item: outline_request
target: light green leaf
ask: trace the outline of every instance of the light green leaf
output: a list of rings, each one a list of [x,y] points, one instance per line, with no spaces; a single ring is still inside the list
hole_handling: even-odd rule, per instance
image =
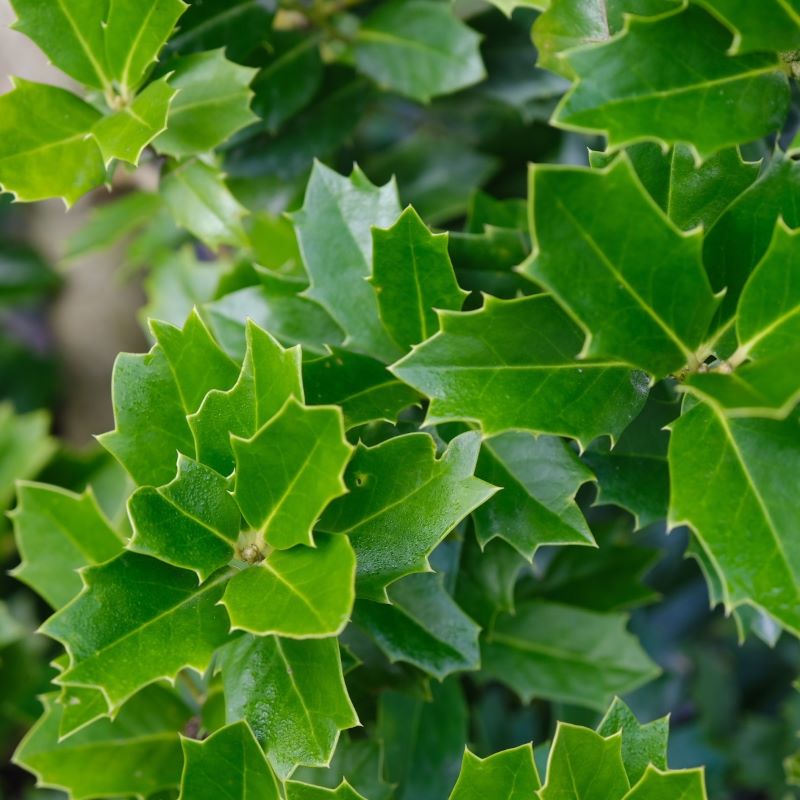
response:
[[[359,724],[357,715],[348,697],[343,678],[337,641],[333,638],[299,641],[274,637],[254,637],[245,635],[232,642],[220,651],[219,664],[225,688],[226,716],[229,721],[244,719],[249,723],[279,777],[284,780],[298,765],[325,766],[331,758],[341,731]]]
[[[101,150],[106,166],[115,158],[137,166],[142,152],[167,127],[167,115],[176,92],[164,78],[152,83],[127,106],[109,116],[104,117],[93,126],[92,132]]]
[[[629,787],[621,755],[621,734],[606,739],[586,728],[559,722],[548,760],[546,783],[539,794],[541,800],[620,800],[627,795]]]
[[[390,371],[431,398],[427,421],[431,424],[460,418],[478,421],[487,435],[514,429],[570,436],[579,440],[583,446],[604,433],[616,438],[641,409],[647,394],[647,378],[616,361],[575,361],[584,338],[580,330],[548,295],[538,295],[505,302],[488,297],[482,310],[464,313],[444,312],[441,316],[441,331],[392,367]]]
[[[52,695],[44,697],[45,713],[28,733],[16,751],[13,761],[36,775],[40,786],[67,789],[74,800],[104,797],[148,796],[160,790],[176,787],[179,783],[182,758],[178,732],[192,714],[175,693],[160,686],[152,686],[139,693],[124,706],[115,720],[101,720],[60,741],[60,722],[64,711]]]
[[[425,103],[433,97],[451,93],[481,81],[486,76],[479,50],[480,37],[456,17],[448,5],[428,0],[394,0],[382,5],[366,18],[357,32],[354,52],[357,68],[381,86]]]
[[[101,151],[89,132],[101,117],[98,111],[68,91],[55,87],[14,78],[14,90],[0,97],[0,190],[13,194],[17,200],[28,202],[58,197],[69,207],[82,195],[105,181],[106,173]]]
[[[231,560],[239,533],[240,513],[235,502],[228,492],[228,480],[211,469],[181,454],[178,458],[177,475],[169,484],[158,488],[142,486],[132,494],[128,502],[128,510],[133,532],[129,547],[136,552],[151,555],[176,566],[194,570],[202,582]]]
[[[622,736],[621,754],[626,773],[631,784],[636,784],[645,774],[650,766],[663,770],[667,770],[667,749],[669,730],[669,717],[662,717],[644,725],[639,722],[625,703],[620,698],[615,698],[599,725],[597,731],[601,736],[608,738],[620,731]]]
[[[604,133],[613,149],[647,138],[667,144],[686,143],[704,158],[725,147],[758,139],[782,124],[788,109],[788,82],[776,54],[762,53],[738,56],[727,55],[730,33],[703,10],[689,4],[673,13],[650,18],[629,16],[623,33],[610,41],[577,49],[564,56],[569,68],[579,79],[557,108],[552,123],[567,130]]]
[[[624,796],[624,800],[673,800],[677,798],[684,800],[706,800],[704,775],[702,769],[692,769],[663,772],[650,765],[640,781]]]
[[[536,258],[527,274],[551,290],[585,328],[587,335],[582,356],[617,359],[645,370],[658,378],[698,360],[694,354],[706,335],[716,304],[701,259],[702,237],[699,232],[688,234],[680,232],[654,204],[639,182],[628,159],[623,155],[602,171],[538,165],[532,168],[530,179],[532,235],[538,246]],[[637,222],[629,224],[632,213]]]
[[[340,633],[348,622],[354,600],[355,554],[346,537],[317,534],[315,548],[299,545],[288,550],[275,550],[253,566],[238,573],[228,583],[222,602],[229,614],[232,627],[261,635],[277,635],[302,639],[334,636]]]
[[[235,133],[258,119],[250,109],[250,103],[254,93],[248,88],[257,71],[226,60],[223,49],[183,57],[174,64],[174,72],[168,79],[170,87],[178,92],[170,110],[167,130],[156,140],[155,147],[159,152],[178,158],[210,151],[227,140]]]
[[[794,477],[800,473],[800,428],[796,415],[781,421],[762,419],[727,419],[723,414],[701,403],[680,417],[673,425],[669,451],[671,490],[669,518],[671,526],[686,524],[692,528],[722,580],[723,599],[727,609],[749,602],[765,610],[789,630],[800,632],[800,553],[794,543],[800,509],[800,498]]]
[[[201,672],[206,669],[216,648],[227,639],[229,628],[227,614],[218,604],[224,588],[223,576],[198,587],[196,575],[143,555],[127,552],[104,564],[87,568],[82,574],[86,585],[82,593],[45,623],[41,631],[63,643],[70,655],[70,667],[55,680],[59,685],[94,686],[104,692],[112,711],[143,687],[163,678],[173,678],[182,668],[189,667]]]
[[[377,294],[381,319],[392,338],[405,349],[430,337],[438,330],[438,320],[434,309],[460,310],[467,293],[458,287],[448,253],[448,234],[432,234],[412,207],[408,207],[390,229],[373,229],[373,274],[370,280]]]
[[[544,11],[549,5],[550,0],[488,0],[495,6],[509,17],[516,7],[532,8]]]
[[[18,505],[10,515],[13,520],[17,545],[22,561],[13,572],[15,577],[30,586],[54,608],[60,608],[80,592],[82,584],[77,570],[82,567],[101,563],[117,555],[123,548],[121,537],[114,531],[99,507],[93,493],[89,490],[80,495],[43,484],[20,482],[18,486]]]
[[[106,698],[100,690],[92,687],[63,686],[55,701],[61,708],[61,713],[58,729],[59,741],[63,740],[94,722],[100,719],[111,716]],[[69,665],[69,655],[64,653],[53,661],[53,665],[59,672],[63,672]]]
[[[703,6],[729,28],[734,35],[729,51],[735,53],[765,51],[790,51],[800,48],[800,9],[795,0],[764,0],[758,5],[757,13],[753,14],[753,6],[745,0],[694,0]]]
[[[281,794],[278,782],[247,722],[238,721],[216,731],[203,741],[196,741],[186,738],[181,738],[184,760],[180,800],[256,800],[280,800]]]
[[[530,562],[540,545],[567,544],[594,545],[594,539],[586,521],[574,500],[577,491],[584,484],[593,480],[592,472],[580,462],[576,454],[564,441],[556,437],[537,436],[522,432],[512,432],[484,440],[475,474],[502,490],[474,512],[476,536],[482,546],[495,537],[503,538]]]
[[[347,490],[342,477],[352,449],[345,439],[341,411],[335,407],[305,407],[291,396],[281,410],[250,439],[235,438],[231,439],[236,465],[236,471],[234,495],[248,524],[257,533],[258,541],[279,548],[287,548],[297,544],[313,545],[312,527],[329,502]]]
[[[303,401],[303,388],[300,367],[301,354],[298,347],[286,350],[265,331],[248,319],[245,325],[246,353],[240,374],[235,384],[228,390],[213,389],[207,393],[196,413],[188,418],[196,443],[198,459],[223,475],[230,475],[235,464],[230,435],[240,438],[251,437],[280,411],[290,396]]]
[[[335,789],[324,788],[294,781],[290,781],[286,783],[286,790],[287,800],[366,800],[363,796],[354,790],[345,780]]]
[[[460,774],[449,800],[486,800],[491,797],[495,800],[532,800],[541,785],[533,757],[532,745],[528,744],[494,754],[482,760],[466,749]]]
[[[413,664],[441,681],[453,672],[478,669],[479,663],[478,636],[481,628],[464,613],[445,590],[440,576],[429,574],[408,575],[395,583],[387,590],[391,605],[365,600],[357,602],[354,612],[354,622],[366,631],[386,654],[391,662],[401,661]]]
[[[345,178],[316,161],[307,188],[302,209],[292,215],[303,259],[311,281],[307,296],[319,302],[346,334],[347,347],[387,362],[401,354],[398,346],[391,340],[380,322],[375,292],[366,280],[372,272],[372,227],[387,228],[400,214],[400,207],[394,180],[381,187],[374,186],[358,168]]]
[[[331,354],[318,359],[304,361],[302,369],[307,400],[310,405],[338,405],[342,409],[346,430],[374,421],[385,420],[393,423],[402,409],[419,402],[418,393],[394,377],[380,361],[331,346]]]
[[[605,709],[615,695],[628,692],[656,676],[659,670],[641,648],[637,640],[625,630],[627,615],[617,613],[600,613],[542,600],[527,600],[518,604],[514,615],[504,615],[497,618],[482,647],[482,673],[485,678],[501,680],[512,688],[526,703],[535,697],[577,704],[600,710]]]
[[[226,185],[222,175],[214,168],[202,162],[193,160],[178,166],[162,179],[160,187],[167,205],[177,225],[183,227],[214,250],[224,244],[243,246],[246,242],[246,235],[242,226],[242,218],[248,212],[234,197]]]
[[[494,493],[495,488],[473,476],[481,438],[475,433],[466,433],[454,439],[441,457],[437,459],[433,439],[425,433],[413,433],[390,439],[374,447],[358,446],[344,477],[349,493],[331,504],[320,522],[319,529],[348,535],[357,555],[357,593],[359,597],[381,602],[387,602],[386,587],[403,576],[429,570],[428,556],[444,537],[468,514]]]

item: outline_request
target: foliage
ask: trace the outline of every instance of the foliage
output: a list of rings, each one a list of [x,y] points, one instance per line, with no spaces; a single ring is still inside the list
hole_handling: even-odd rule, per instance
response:
[[[0,506],[19,477],[13,521],[21,562],[15,572],[53,611],[40,629],[53,643],[54,672],[42,715],[16,749],[15,762],[73,798],[126,797],[451,800],[601,800],[705,799],[704,749],[668,770],[666,719],[641,725],[620,694],[658,718],[676,670],[652,634],[654,592],[640,579],[660,553],[680,547],[662,529],[687,528],[712,601],[733,616],[743,639],[758,637],[796,665],[800,624],[800,388],[797,166],[787,121],[800,41],[800,16],[781,1],[753,8],[714,0],[505,0],[483,14],[434,0],[276,2],[13,0],[16,23],[77,86],[71,91],[18,79],[0,102],[0,187],[20,201],[60,198],[67,205],[145,163],[160,175],[158,193],[136,189],[99,208],[68,248],[71,259],[126,238],[128,267],[147,267],[149,353],[119,355],[112,380],[116,428],[98,438],[117,463],[49,483],[31,481],[53,452],[41,416],[0,416]],[[583,165],[567,163],[578,133],[606,141]],[[773,734],[775,762],[790,751],[791,701]],[[0,647],[13,646],[24,634],[13,614],[1,612]],[[790,791],[770,766],[747,786]],[[521,134],[536,136],[536,149],[514,150]],[[497,197],[476,190],[490,178]]]

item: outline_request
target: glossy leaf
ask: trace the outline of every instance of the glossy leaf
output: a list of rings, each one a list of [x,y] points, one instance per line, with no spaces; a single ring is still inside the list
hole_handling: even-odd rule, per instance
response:
[[[363,796],[357,792],[345,781],[337,788],[331,789],[319,787],[294,781],[289,781],[286,785],[287,800],[366,800]]]
[[[472,754],[469,750],[465,751],[459,778],[449,800],[484,800],[489,797],[499,800],[530,800],[541,786],[534,759],[531,745],[522,745],[518,747],[504,751],[482,759]]]
[[[585,446],[593,439],[606,433],[616,439],[641,408],[646,396],[646,378],[615,361],[575,361],[583,339],[580,330],[546,294],[509,301],[500,301],[487,297],[482,310],[465,313],[444,312],[441,316],[441,331],[391,368],[396,375],[431,398],[428,423],[460,419],[478,421],[487,435],[515,429],[571,436]]]
[[[319,524],[322,530],[347,534],[357,555],[357,595],[379,602],[387,601],[386,587],[403,576],[429,570],[428,556],[444,537],[468,514],[494,493],[494,487],[473,476],[480,443],[479,436],[474,433],[463,434],[452,441],[443,455],[437,459],[433,439],[426,434],[417,433],[397,437],[371,448],[359,445],[347,469],[345,480],[349,493],[330,505]]]
[[[800,48],[800,10],[795,2],[784,2],[780,0],[766,0],[758,9],[758,14],[752,14],[752,7],[741,0],[696,0],[731,30],[734,36],[730,49],[732,53],[767,51],[788,51]]]

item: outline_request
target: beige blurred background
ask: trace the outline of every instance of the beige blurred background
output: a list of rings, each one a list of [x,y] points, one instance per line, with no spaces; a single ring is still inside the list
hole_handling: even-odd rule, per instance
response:
[[[110,398],[110,373],[116,353],[124,350],[139,351],[146,349],[146,343],[136,320],[136,311],[143,301],[138,281],[122,280],[116,268],[118,253],[108,252],[90,256],[65,266],[59,264],[67,237],[81,225],[92,205],[107,198],[107,190],[100,189],[66,212],[60,201],[40,203],[28,207],[26,238],[64,274],[65,284],[50,313],[51,325],[63,367],[63,399],[58,416],[59,432],[73,444],[84,445],[91,441],[91,436],[113,428],[113,420]],[[69,80],[48,63],[47,58],[30,40],[9,28],[15,17],[9,0],[0,0],[0,95],[10,89],[9,75],[15,75],[29,79],[69,87]]]

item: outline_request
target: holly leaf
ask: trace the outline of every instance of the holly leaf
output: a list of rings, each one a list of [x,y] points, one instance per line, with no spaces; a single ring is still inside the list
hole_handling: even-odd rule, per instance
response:
[[[479,665],[478,639],[480,627],[467,616],[445,590],[440,576],[430,574],[408,575],[394,584],[387,590],[391,605],[365,600],[359,601],[354,610],[353,621],[369,634],[392,662],[402,661],[416,666],[441,681],[451,673],[477,669]]]
[[[512,432],[484,440],[475,473],[490,484],[501,487],[500,491],[474,512],[476,536],[482,547],[494,537],[501,537],[531,562],[540,545],[564,544],[594,545],[594,538],[580,510],[573,500],[581,485],[594,480],[591,471],[583,465],[573,450],[561,438],[545,436],[537,437],[525,432]]]
[[[647,394],[646,377],[615,361],[575,361],[583,339],[581,331],[548,295],[538,295],[504,302],[487,296],[482,310],[464,313],[442,312],[441,331],[390,368],[393,373],[431,399],[427,420],[429,424],[461,419],[478,421],[487,436],[515,429],[574,437],[584,446],[604,433],[616,438],[641,409]]]
[[[152,83],[127,106],[109,116],[103,117],[91,129],[100,149],[107,167],[114,158],[137,166],[143,150],[167,128],[167,116],[176,93],[176,89],[170,86],[165,77]]]
[[[223,475],[230,475],[235,464],[230,435],[240,438],[250,438],[280,411],[290,396],[303,401],[303,389],[300,367],[301,356],[299,348],[284,349],[272,336],[248,319],[245,325],[246,351],[241,371],[235,384],[229,390],[213,389],[206,394],[198,410],[187,418],[196,442],[198,459]]]
[[[157,488],[148,486],[137,489],[129,498],[128,511],[133,531],[129,546],[133,551],[153,556],[176,566],[194,570],[201,582],[231,561],[239,534],[240,514],[238,506],[228,492],[228,483],[224,477],[204,465],[185,456],[179,455],[176,476],[168,485]]]
[[[45,712],[21,742],[13,758],[16,763],[36,775],[39,785],[68,791],[70,797],[80,800],[101,797],[149,796],[158,791],[178,787],[182,758],[178,732],[189,719],[191,712],[174,692],[159,686],[151,686],[135,696],[123,707],[115,720],[99,720],[61,741],[60,724],[64,709],[56,703],[53,694],[43,697]]]
[[[337,788],[332,789],[315,786],[295,781],[288,781],[286,784],[286,790],[287,800],[366,800],[362,795],[357,792],[344,780]]]
[[[215,251],[221,245],[245,246],[246,236],[242,224],[242,219],[248,211],[235,198],[225,184],[223,176],[215,168],[197,160],[191,160],[178,166],[162,179],[160,189],[176,224],[184,228]]]
[[[284,779],[299,765],[324,767],[331,758],[341,731],[359,724],[357,715],[348,697],[343,678],[337,641],[333,638],[300,641],[275,637],[256,637],[245,635],[233,641],[220,651],[218,663],[225,689],[226,715],[228,720],[247,720],[279,778]]]
[[[731,30],[734,36],[729,51],[735,54],[749,52],[791,51],[800,48],[800,17],[796,5],[778,0],[766,0],[758,9],[758,14],[753,15],[751,6],[741,0],[695,0],[704,7]]]
[[[669,451],[671,489],[669,523],[671,527],[681,524],[689,524],[714,564],[722,581],[723,599],[728,610],[744,603],[751,603],[769,613],[787,629],[796,632],[800,631],[800,579],[800,565],[791,543],[800,510],[800,497],[790,477],[800,469],[800,429],[796,415],[781,421],[765,419],[729,419],[713,407],[700,403],[679,418],[672,427]],[[747,539],[731,533],[747,530]]]
[[[261,635],[275,634],[295,638],[316,638],[338,635],[347,624],[354,600],[355,554],[346,537],[317,534],[314,548],[299,545],[288,550],[275,550],[255,565],[238,573],[228,583],[222,602],[228,611],[232,627]]]
[[[70,656],[70,666],[55,681],[58,685],[95,686],[104,693],[112,710],[118,707],[141,688],[162,678],[171,678],[188,666],[202,673],[207,668],[217,647],[227,639],[229,628],[227,614],[218,604],[224,588],[224,575],[198,586],[196,575],[144,555],[126,552],[112,560],[83,570],[85,588],[75,599],[45,622],[41,631],[64,644]]]
[[[168,78],[169,86],[178,94],[169,111],[168,127],[157,139],[155,146],[159,152],[178,158],[208,152],[229,139],[234,133],[259,119],[249,108],[254,93],[248,88],[258,70],[242,66],[226,59],[223,48],[187,56],[169,65],[175,70]]]
[[[541,786],[533,755],[533,749],[529,743],[515,748],[500,752],[483,759],[476,756],[466,749],[458,780],[450,796],[450,800],[483,800],[489,797],[499,800],[530,800]]]
[[[321,305],[346,334],[345,346],[383,361],[391,360],[400,354],[399,348],[389,337],[380,320],[375,292],[366,280],[372,274],[372,227],[387,228],[401,214],[396,186],[392,181],[381,187],[374,186],[357,167],[347,179],[316,161],[307,186],[303,208],[292,215],[302,255],[311,283],[304,294]]]
[[[82,586],[78,571],[82,567],[101,563],[119,554],[123,548],[122,538],[113,529],[98,505],[93,493],[89,489],[80,495],[43,484],[18,482],[18,505],[10,514],[13,521],[17,546],[21,557],[21,563],[12,574],[37,592],[54,608],[60,608],[78,594]]]
[[[60,197],[68,208],[85,193],[106,181],[106,171],[100,149],[89,132],[102,116],[96,109],[64,89],[14,78],[12,91],[0,97],[0,191],[12,193],[17,201],[29,202],[56,197]]]
[[[221,728],[201,742],[182,737],[181,742],[184,760],[181,784],[180,800],[245,800],[249,797],[256,797],[260,800],[280,800],[281,794],[278,782],[247,722],[239,721]]]
[[[658,378],[697,361],[695,353],[704,339],[717,305],[701,260],[702,234],[681,233],[647,197],[628,159],[623,155],[602,171],[568,167],[534,166],[530,176],[532,235],[538,246],[535,262],[526,270],[533,279],[547,287],[581,324],[587,335],[581,356],[616,359],[643,369]],[[636,225],[628,225],[629,217],[608,211],[615,207],[636,214]],[[576,287],[590,287],[591,291],[576,291]]]
[[[536,697],[565,702],[602,710],[606,708],[614,696],[630,691],[656,676],[660,670],[647,656],[635,638],[625,630],[627,616],[619,613],[599,613],[548,601],[531,599],[517,604],[514,615],[498,616],[491,631],[487,633],[481,651],[482,674],[484,678],[500,680],[509,685],[526,704]]]
[[[438,329],[438,320],[434,309],[460,310],[467,293],[458,287],[448,253],[448,234],[432,234],[412,207],[408,207],[390,229],[373,229],[373,274],[370,280],[377,293],[380,316],[388,332],[399,345],[406,349],[433,335]]]
[[[259,540],[277,548],[287,548],[297,544],[314,545],[312,529],[317,519],[328,504],[346,490],[343,474],[352,450],[345,438],[341,411],[335,407],[305,407],[291,396],[281,410],[250,439],[233,437],[231,441],[236,464],[234,496],[248,524],[257,534]]]
[[[551,121],[559,128],[584,132],[604,133],[613,149],[644,139],[653,139],[668,145],[679,143],[689,144],[702,159],[725,147],[758,139],[782,125],[788,109],[788,83],[776,53],[729,55],[730,33],[699,7],[688,4],[672,13],[648,18],[629,16],[623,32],[606,42],[579,48],[563,55],[569,69],[578,80],[559,104]],[[669,52],[670,69],[665,69],[665,52]]]
[[[393,423],[402,409],[419,402],[419,395],[410,387],[395,378],[380,361],[331,346],[329,355],[316,359],[304,361],[302,367],[303,378],[308,404],[313,405],[337,405],[342,409],[346,430],[371,422],[383,420]]]
[[[348,493],[331,504],[320,521],[320,530],[347,534],[357,555],[357,596],[379,602],[387,602],[386,587],[405,575],[429,570],[428,555],[462,519],[494,493],[495,488],[473,476],[481,440],[477,433],[466,433],[455,438],[441,457],[437,459],[433,439],[426,434],[413,433],[390,439],[374,447],[358,446],[345,474]]]
[[[381,86],[424,103],[429,102],[433,97],[451,93],[481,81],[486,76],[479,50],[480,37],[457,18],[449,6],[427,0],[393,0],[372,12],[363,22],[356,35],[354,54],[358,69]]]
[[[675,770],[665,773],[651,766],[639,782],[625,795],[624,800],[671,800],[678,797],[688,800],[706,800],[705,782],[702,770],[698,769]]]

